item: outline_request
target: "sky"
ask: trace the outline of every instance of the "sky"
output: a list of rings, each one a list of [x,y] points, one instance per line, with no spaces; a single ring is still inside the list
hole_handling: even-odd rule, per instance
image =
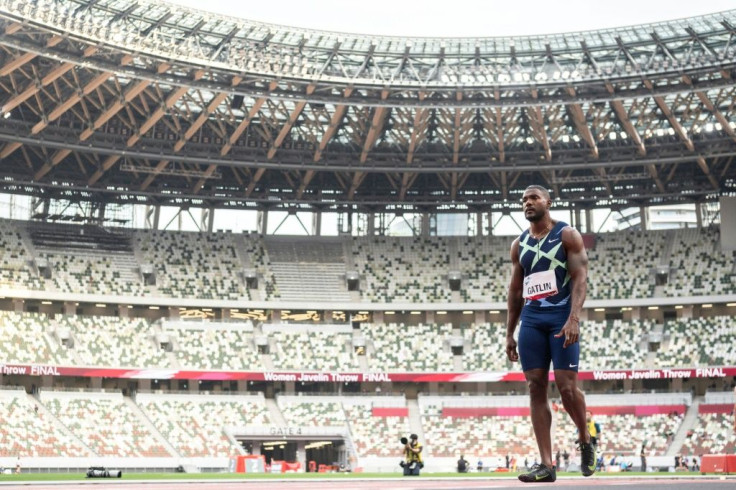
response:
[[[736,8],[736,0],[615,0],[607,3],[597,0],[526,0],[519,2],[508,0],[452,0],[445,2],[417,0],[279,0],[272,2],[258,2],[242,0],[166,0],[170,2],[242,18],[284,25],[343,32],[380,35],[444,37],[475,37],[544,34],[606,28],[662,21],[716,12]]]

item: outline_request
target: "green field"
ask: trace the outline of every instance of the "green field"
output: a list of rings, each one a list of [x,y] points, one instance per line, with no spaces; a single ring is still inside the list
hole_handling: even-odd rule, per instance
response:
[[[135,481],[146,480],[245,480],[262,479],[267,480],[290,479],[331,479],[335,480],[344,479],[380,479],[403,477],[400,473],[306,473],[270,474],[207,473],[124,473],[121,480]],[[0,482],[60,481],[78,481],[87,479],[84,473],[22,473],[9,475],[0,475]],[[517,473],[486,473],[469,473],[461,475],[457,473],[425,473],[417,478],[515,478]],[[619,477],[654,477],[667,478],[692,477],[700,473],[652,473],[628,472],[626,473],[598,473],[596,477],[614,478]],[[578,472],[572,473],[559,472],[557,477],[574,476],[580,476]]]

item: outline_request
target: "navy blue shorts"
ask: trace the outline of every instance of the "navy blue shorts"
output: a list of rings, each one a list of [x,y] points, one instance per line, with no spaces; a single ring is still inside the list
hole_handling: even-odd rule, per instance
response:
[[[565,307],[557,308],[543,308],[532,306],[526,306],[522,309],[518,343],[518,351],[523,371],[534,369],[542,369],[549,370],[551,362],[556,370],[563,369],[577,372],[579,363],[579,341],[563,349],[565,337],[555,338],[554,335],[558,334],[569,317],[570,309]]]

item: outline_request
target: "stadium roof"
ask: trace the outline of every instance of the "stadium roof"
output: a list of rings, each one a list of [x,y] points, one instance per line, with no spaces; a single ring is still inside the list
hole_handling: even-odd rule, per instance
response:
[[[0,136],[3,171],[0,191],[78,200],[228,207],[351,209],[377,211],[390,207],[425,210],[505,209],[528,183],[546,183],[563,202],[578,207],[619,207],[708,200],[732,191],[736,174],[731,163],[736,152],[735,59],[736,10],[680,20],[624,28],[541,36],[473,38],[408,38],[357,35],[293,28],[210,14],[158,2],[134,0],[40,0],[34,4],[20,0],[0,0]]]

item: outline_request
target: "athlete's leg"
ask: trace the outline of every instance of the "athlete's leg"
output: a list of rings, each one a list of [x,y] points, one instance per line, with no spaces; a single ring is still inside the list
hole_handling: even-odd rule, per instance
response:
[[[555,369],[555,381],[560,394],[563,405],[565,409],[578,429],[579,441],[587,443],[590,442],[590,435],[587,427],[586,414],[586,404],[584,395],[577,385],[577,372],[572,370],[560,369]]]
[[[547,369],[532,369],[524,372],[528,384],[530,396],[530,410],[534,433],[540,453],[541,463],[551,468],[553,466],[551,436],[551,431],[552,415],[549,407],[548,398],[548,381],[549,373]]]
[[[555,336],[561,329],[567,318],[567,314],[563,312],[558,320],[559,326],[552,331],[548,338],[555,376],[555,381],[564,407],[578,429],[579,442],[590,443],[590,435],[587,429],[585,396],[577,385],[580,351],[580,345],[579,341],[564,348],[564,337],[556,338]]]

